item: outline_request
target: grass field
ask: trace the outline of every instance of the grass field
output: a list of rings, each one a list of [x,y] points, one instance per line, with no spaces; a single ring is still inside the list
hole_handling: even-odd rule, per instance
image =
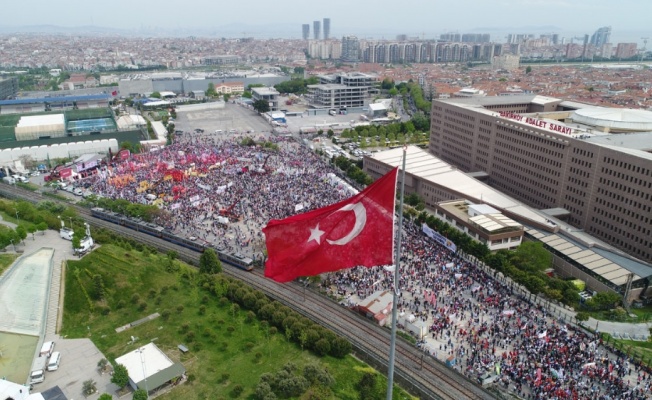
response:
[[[12,264],[17,257],[17,255],[15,254],[0,254],[0,275],[2,275],[7,268]]]
[[[149,342],[154,342],[174,361],[182,362],[193,382],[181,385],[160,399],[210,399],[233,398],[256,399],[254,392],[262,374],[276,372],[289,361],[299,366],[315,363],[328,368],[335,381],[325,397],[313,397],[323,399],[359,399],[357,384],[370,368],[349,355],[342,360],[329,357],[320,358],[288,341],[285,335],[259,322],[253,313],[234,307],[225,298],[217,299],[198,285],[199,277],[195,271],[177,261],[178,271],[168,272],[165,266],[170,264],[165,256],[140,252],[112,245],[104,245],[77,261],[69,261],[66,273],[66,287],[62,335],[69,337],[90,337],[110,361]],[[119,333],[114,329],[156,312],[162,313],[161,317]],[[398,388],[394,392],[394,399],[413,398]],[[186,345],[190,350],[187,354],[181,354],[176,347],[180,344]],[[377,380],[380,392],[386,382],[384,377],[378,376]],[[244,390],[238,396],[236,386],[241,386]],[[130,340],[131,335],[138,338],[134,344]],[[100,292],[104,293],[102,301],[97,299]]]

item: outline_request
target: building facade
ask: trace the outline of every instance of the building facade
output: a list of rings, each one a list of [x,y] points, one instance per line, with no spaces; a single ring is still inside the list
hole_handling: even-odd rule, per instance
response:
[[[356,36],[346,36],[342,38],[342,47],[341,60],[347,62],[355,62],[359,61],[360,57],[360,42]]]
[[[302,39],[304,40],[308,40],[310,37],[310,25],[308,24],[303,24],[302,27]]]
[[[259,100],[264,100],[268,102],[270,107],[270,111],[279,111],[279,103],[278,99],[279,93],[277,90],[272,87],[256,87],[251,89],[252,94],[252,98],[254,101]]]
[[[330,18],[324,18],[323,21],[323,36],[324,40],[326,40],[330,39]]]
[[[577,228],[599,238],[630,255],[645,261],[652,261],[652,153],[652,113],[640,110],[621,110],[598,107],[547,97],[528,95],[524,96],[485,97],[433,101],[429,150],[434,155],[466,172],[482,172],[489,184],[535,208],[548,210]]]
[[[313,39],[318,40],[320,40],[321,36],[321,22],[319,21],[313,21]]]
[[[377,88],[379,83],[377,76],[356,72],[331,75],[324,75],[320,76],[320,84],[312,85],[308,85],[308,92],[307,97],[312,108],[317,108],[340,109],[350,107],[361,107],[368,103],[371,95],[378,92]]]

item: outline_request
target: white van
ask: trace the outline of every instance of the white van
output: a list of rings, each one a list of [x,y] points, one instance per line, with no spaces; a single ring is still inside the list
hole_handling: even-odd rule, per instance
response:
[[[39,356],[45,356],[46,358],[51,356],[53,352],[55,344],[53,341],[48,341],[50,342],[45,342],[42,346]]]
[[[61,360],[60,352],[54,352],[50,358],[47,367],[47,371],[54,371],[58,369],[59,368],[60,358]]]
[[[30,373],[30,383],[35,384],[40,383],[44,381],[45,373],[46,361],[46,357],[41,356],[37,358],[34,362],[33,367]]]

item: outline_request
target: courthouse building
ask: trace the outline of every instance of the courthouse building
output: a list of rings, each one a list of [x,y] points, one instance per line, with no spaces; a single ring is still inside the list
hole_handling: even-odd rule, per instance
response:
[[[433,155],[478,178],[509,195],[553,217],[559,218],[591,235],[601,239],[629,255],[648,262],[652,260],[652,111],[599,107],[555,98],[533,95],[516,96],[437,100],[433,101],[429,150]]]

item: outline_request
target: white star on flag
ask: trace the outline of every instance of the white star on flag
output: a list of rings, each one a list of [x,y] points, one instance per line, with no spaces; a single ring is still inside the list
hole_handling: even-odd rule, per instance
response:
[[[326,232],[319,229],[319,224],[314,228],[310,229],[311,234],[307,242],[309,243],[310,241],[315,240],[319,245],[321,236]]]

